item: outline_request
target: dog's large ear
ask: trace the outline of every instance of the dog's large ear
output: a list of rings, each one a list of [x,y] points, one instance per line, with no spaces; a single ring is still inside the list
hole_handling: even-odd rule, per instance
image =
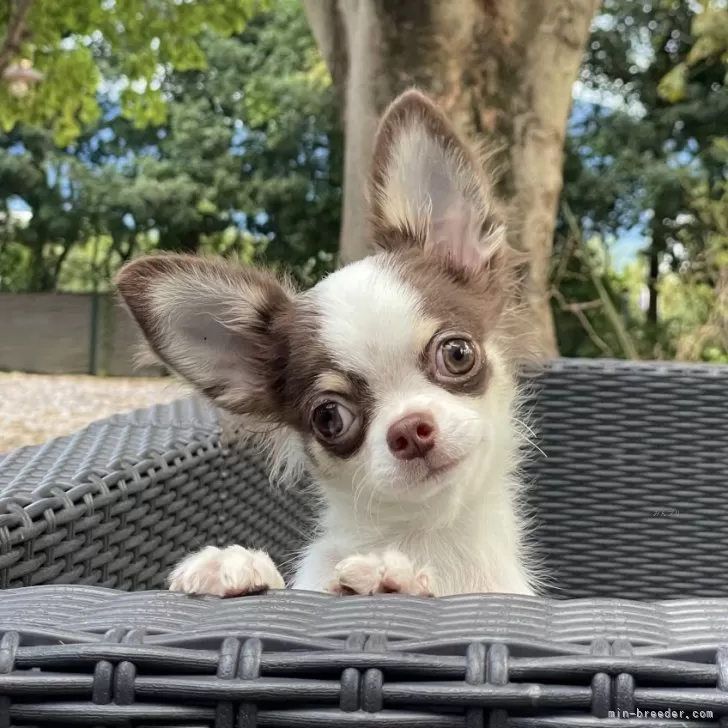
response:
[[[270,274],[251,268],[190,256],[173,255],[142,257],[125,265],[117,276],[117,287],[127,307],[156,355],[172,369],[221,406],[233,412],[261,417],[274,417],[277,409],[275,373],[280,371],[285,359],[285,342],[283,323],[293,304],[293,293]]]
[[[458,135],[445,116],[429,98],[415,90],[410,90],[399,96],[384,113],[375,140],[372,168],[368,186],[370,225],[373,244],[380,249],[391,250],[410,245],[444,256],[451,264],[464,272],[476,274],[491,264],[493,257],[505,246],[505,229],[494,203],[489,181],[476,154]]]

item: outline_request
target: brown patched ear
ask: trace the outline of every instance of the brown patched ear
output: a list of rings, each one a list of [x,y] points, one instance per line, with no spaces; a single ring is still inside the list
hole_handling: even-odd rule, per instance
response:
[[[492,197],[491,186],[475,153],[458,135],[446,117],[429,98],[415,90],[409,90],[398,97],[384,113],[375,140],[372,168],[368,186],[372,242],[377,249],[390,251],[416,245],[425,251],[445,257],[449,263],[467,273],[476,274],[494,262],[493,258],[505,244],[505,229]]]
[[[156,355],[173,370],[221,406],[233,412],[272,418],[278,409],[279,386],[275,378],[281,374],[286,358],[284,324],[293,304],[293,293],[269,273],[223,261],[180,255],[142,257],[125,265],[117,276],[117,287],[126,305]]]

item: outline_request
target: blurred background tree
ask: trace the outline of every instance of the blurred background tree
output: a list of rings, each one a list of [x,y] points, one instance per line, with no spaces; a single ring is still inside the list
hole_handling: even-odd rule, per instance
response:
[[[27,18],[29,56],[47,76],[23,97],[10,97],[7,85],[0,89],[0,191],[0,291],[107,290],[118,266],[132,255],[161,248],[216,253],[287,268],[308,284],[335,266],[339,243],[344,165],[341,97],[297,0],[219,4],[237,16],[234,26],[208,19],[217,3],[207,3],[182,31],[139,30],[138,41],[125,40],[149,62],[134,68],[124,47],[96,33],[91,9],[75,26],[60,3],[38,27],[52,24],[55,41],[37,42],[35,11],[46,3],[36,0]],[[549,295],[560,352],[565,355],[728,361],[728,188],[728,104],[725,8],[673,0],[605,0],[593,22],[572,100],[566,136],[562,191],[549,265]],[[54,57],[79,51],[92,70],[79,87],[64,87],[69,75],[57,79]],[[182,33],[188,39],[179,46],[197,49],[184,62],[165,48]],[[142,0],[108,2],[114,13],[137,13]],[[0,8],[0,43],[9,22]]]
[[[243,32],[226,39],[208,31],[196,41],[205,59],[202,69],[170,70],[162,75],[159,91],[166,104],[162,122],[143,124],[126,114],[117,90],[126,73],[115,55],[101,52],[97,60],[105,79],[95,101],[101,115],[68,145],[59,146],[52,133],[24,123],[0,137],[0,199],[5,208],[5,227],[0,232],[0,285],[6,290],[89,290],[95,281],[107,286],[116,268],[133,254],[157,248],[193,252],[204,249],[248,259],[265,254],[274,263],[285,264],[306,280],[329,270],[336,251],[340,206],[341,142],[336,105],[326,72],[295,0],[289,0],[252,16]],[[17,214],[27,208],[28,217]]]
[[[595,23],[580,76],[567,145],[562,210],[568,206],[578,224],[562,213],[557,230],[554,269],[563,269],[553,301],[562,353],[573,355],[608,355],[653,358],[686,357],[685,338],[712,314],[718,302],[716,286],[723,264],[716,255],[722,218],[726,213],[725,183],[727,164],[723,137],[728,131],[728,89],[725,84],[726,66],[720,52],[695,54],[701,46],[701,28],[715,28],[709,8],[676,0],[637,2],[630,0],[606,0]],[[585,240],[612,251],[626,239],[639,240],[638,257],[617,269],[607,264],[602,280],[608,298],[591,283],[593,258],[586,253]],[[725,359],[728,345],[707,338],[699,348],[691,347],[689,358]],[[583,322],[600,336],[579,337],[579,328]],[[612,305],[622,313],[617,319],[606,314]]]
[[[395,95],[414,85],[430,94],[462,134],[487,139],[501,172],[497,190],[510,214],[509,243],[527,255],[522,293],[544,352],[556,354],[557,343],[548,296],[548,275],[557,205],[562,186],[563,146],[573,87],[599,0],[417,0],[342,2],[336,0],[303,0],[312,29],[331,72],[343,108],[346,143],[344,197],[340,251],[344,263],[367,254],[365,207],[362,182],[367,173],[378,118]]]
[[[198,41],[205,30],[223,37],[242,31],[248,17],[267,5],[261,0],[213,0],[181,2],[148,2],[136,0],[9,0],[0,5],[0,77],[7,72],[12,62],[21,56],[44,76],[42,92],[30,95],[14,92],[11,84],[0,85],[0,126],[7,132],[19,121],[50,127],[58,144],[68,143],[88,124],[95,122],[100,117],[97,90],[105,77],[102,59],[112,57],[124,82],[119,89],[119,103],[123,113],[140,125],[164,121],[166,111],[160,76],[167,69],[187,70],[205,68],[205,54]]]

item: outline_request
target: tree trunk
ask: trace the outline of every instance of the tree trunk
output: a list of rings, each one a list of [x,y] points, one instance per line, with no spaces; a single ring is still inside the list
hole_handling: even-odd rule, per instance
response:
[[[28,15],[33,4],[33,0],[10,0],[8,13],[9,11],[8,25],[5,37],[0,45],[0,79],[2,79],[4,73],[10,64],[14,56],[20,52],[22,43],[26,34],[26,27]]]
[[[652,336],[656,332],[658,320],[658,291],[657,287],[659,280],[659,254],[655,246],[651,245],[649,249],[649,262],[648,283],[649,301],[647,313],[647,320]]]
[[[30,271],[31,275],[28,285],[28,292],[38,293],[52,291],[54,288],[52,277],[48,268],[48,263],[46,259],[44,245],[42,242],[36,242],[30,247],[31,257]]]
[[[536,321],[545,351],[553,356],[558,351],[547,290],[550,259],[557,207],[562,185],[562,153],[572,89],[599,0],[331,0],[304,0],[308,20],[343,101],[345,132],[345,166],[340,257],[344,263],[365,256],[367,247],[363,192],[377,120],[388,103],[399,93],[414,84],[432,96],[466,135],[484,140],[493,153],[495,166],[500,172],[498,191],[509,207],[511,244],[529,254],[530,263],[525,294]]]

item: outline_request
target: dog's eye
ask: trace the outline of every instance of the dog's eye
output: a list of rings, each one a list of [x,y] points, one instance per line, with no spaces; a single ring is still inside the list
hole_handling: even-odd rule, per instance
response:
[[[313,411],[311,421],[316,434],[323,440],[328,441],[335,441],[347,434],[356,420],[355,415],[341,403],[336,401],[327,401],[318,405]]]
[[[439,346],[436,357],[437,367],[441,374],[452,376],[462,376],[469,373],[475,365],[477,360],[477,356],[475,348],[472,342],[464,338],[453,337],[442,341]]]

